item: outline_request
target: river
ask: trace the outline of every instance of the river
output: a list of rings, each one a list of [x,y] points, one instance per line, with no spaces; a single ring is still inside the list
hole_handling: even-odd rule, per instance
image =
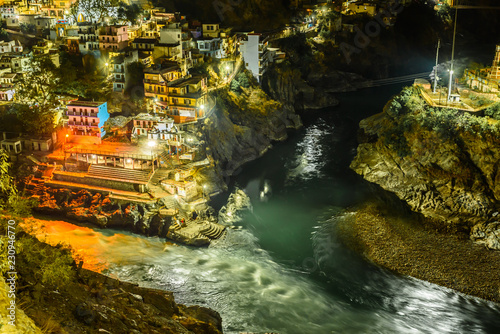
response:
[[[69,241],[75,248],[107,263],[108,273],[123,280],[136,282],[141,285],[173,291],[178,303],[203,305],[217,310],[223,317],[224,333],[252,332],[256,333],[273,332],[283,334],[336,333],[500,333],[500,306],[416,279],[396,275],[367,262],[341,245],[336,238],[334,226],[338,221],[351,217],[345,208],[363,202],[373,196],[364,182],[348,168],[356,150],[356,133],[359,120],[379,111],[390,96],[398,92],[402,86],[387,86],[340,95],[340,107],[311,113],[304,120],[304,128],[290,134],[289,140],[278,144],[261,158],[245,165],[232,180],[230,191],[238,187],[246,191],[252,202],[253,209],[243,214],[236,230],[230,230],[226,240],[208,248],[194,248],[171,245],[164,246],[164,240],[144,237],[121,231],[93,229],[62,223],[48,225],[48,234],[57,239]],[[228,196],[228,192],[212,200],[215,207],[223,206]]]

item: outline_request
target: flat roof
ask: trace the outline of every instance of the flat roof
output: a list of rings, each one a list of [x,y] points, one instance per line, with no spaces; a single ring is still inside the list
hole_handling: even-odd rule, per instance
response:
[[[84,101],[71,101],[71,102],[66,105],[69,106],[76,106],[93,107],[97,107],[101,105],[106,104],[106,102],[102,102]]]
[[[196,75],[198,76],[195,76],[187,78],[183,78],[172,81],[168,83],[168,86],[171,87],[180,87],[185,86],[191,84],[196,84],[203,80],[204,77],[200,75]]]
[[[155,38],[144,38],[140,37],[142,38],[137,38],[132,41],[132,43],[156,43],[157,41],[157,39]]]
[[[153,155],[157,155],[158,147],[160,145],[153,149],[146,145],[142,146],[123,143],[107,142],[102,142],[104,143],[91,145],[84,143],[78,143],[72,144],[72,147],[66,150],[67,153],[90,154],[94,154],[100,156],[131,158],[142,160],[150,160]]]

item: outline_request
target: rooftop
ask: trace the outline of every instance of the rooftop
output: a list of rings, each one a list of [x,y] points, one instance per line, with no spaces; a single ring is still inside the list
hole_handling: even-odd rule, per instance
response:
[[[156,43],[158,39],[154,38],[140,37],[142,38],[137,38],[132,41],[132,43]]]
[[[72,101],[66,105],[69,107],[70,106],[76,106],[93,107],[98,107],[101,105],[106,104],[106,102],[102,102],[84,101]]]
[[[155,154],[159,147],[152,148],[148,146],[133,145],[124,143],[106,142],[102,142],[104,143],[91,145],[87,144],[78,144],[80,143],[71,144],[71,148],[66,149],[66,152],[71,153],[94,154],[102,156],[110,156],[130,158],[145,160],[151,159],[153,151]]]

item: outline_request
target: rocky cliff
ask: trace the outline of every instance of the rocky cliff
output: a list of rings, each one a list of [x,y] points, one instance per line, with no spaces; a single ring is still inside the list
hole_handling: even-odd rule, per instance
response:
[[[420,213],[441,228],[448,231],[469,233],[472,239],[492,249],[500,249],[500,227],[498,213],[500,205],[500,124],[496,120],[475,116],[461,111],[445,109],[432,109],[425,104],[416,88],[406,88],[386,105],[383,112],[360,122],[360,142],[356,156],[350,167],[366,179],[397,195],[402,200],[406,202],[412,210]]]
[[[329,79],[325,73],[317,74],[310,74],[309,78],[314,85],[303,79],[301,72],[297,69],[293,69],[286,64],[271,67],[264,77],[262,85],[265,91],[275,100],[281,102],[286,110],[292,110],[299,112],[309,109],[319,109],[338,105],[338,100],[327,92],[325,88],[330,92],[334,92],[350,90],[351,84],[347,85],[348,80],[339,80],[339,77]],[[332,86],[323,86],[325,81],[332,83]]]
[[[287,129],[296,129],[302,125],[300,118],[293,108],[286,108],[281,104],[273,100],[266,94],[253,81],[249,88],[241,88],[242,91],[238,93],[222,89],[215,93],[216,106],[211,116],[205,120],[201,130],[203,139],[206,145],[206,153],[215,168],[203,170],[201,174],[196,176],[201,184],[207,179],[213,182],[209,187],[214,187],[216,183],[219,188],[224,188],[229,181],[229,177],[243,164],[259,157],[267,151],[273,141],[281,141],[287,138]]]

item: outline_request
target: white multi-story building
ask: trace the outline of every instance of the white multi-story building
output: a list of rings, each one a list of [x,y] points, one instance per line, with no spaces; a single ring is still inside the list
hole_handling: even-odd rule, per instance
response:
[[[24,51],[23,50],[21,43],[17,40],[14,41],[4,42],[5,41],[0,41],[0,53],[9,53],[13,52],[15,53]]]
[[[261,34],[249,33],[246,40],[241,41],[240,47],[240,51],[242,55],[245,66],[249,71],[251,71],[255,78],[260,82],[263,74],[266,71],[267,67],[270,63],[284,59],[285,54],[277,48],[268,48],[268,42],[264,39],[263,41]]]
[[[244,62],[246,68],[251,71],[255,78],[260,82],[262,74],[261,68],[261,61],[262,55],[264,51],[264,45],[261,41],[261,34],[251,33],[247,35],[247,39],[242,41],[240,45],[240,49]]]
[[[214,38],[209,37],[205,38],[202,38],[198,40],[197,41],[198,48],[200,52],[201,53],[207,56],[209,56],[213,58],[222,58],[222,42],[220,38]]]
[[[12,100],[14,93],[14,81],[17,75],[16,73],[2,73],[0,76],[0,100],[3,101],[8,101]]]
[[[79,48],[80,53],[85,54],[91,52],[95,52],[99,50],[99,42],[98,29],[96,25],[91,23],[79,23],[78,26]]]

